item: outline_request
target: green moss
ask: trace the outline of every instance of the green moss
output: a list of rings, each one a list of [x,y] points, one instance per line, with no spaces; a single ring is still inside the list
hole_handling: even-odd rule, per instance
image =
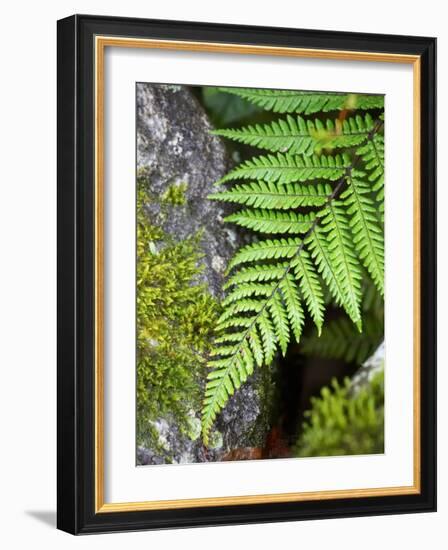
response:
[[[312,408],[305,413],[306,420],[303,425],[303,430],[295,449],[295,455],[301,457],[373,454],[384,453],[384,371],[381,370],[374,375],[368,385],[354,393],[347,378],[342,386],[334,379],[330,386],[322,389],[320,398],[312,398]]]
[[[156,450],[162,448],[153,424],[157,419],[166,418],[174,421],[184,434],[193,434],[191,410],[200,410],[201,388],[200,382],[205,365],[205,357],[210,347],[213,328],[218,315],[218,305],[199,278],[203,268],[199,246],[200,233],[179,242],[149,221],[144,205],[156,200],[149,194],[147,178],[140,174],[137,185],[137,444]],[[186,185],[170,187],[159,205],[181,205]]]
[[[188,185],[187,183],[183,183],[177,184],[174,183],[168,187],[168,188],[162,196],[162,204],[165,204],[173,206],[184,206],[186,202],[186,192]]]

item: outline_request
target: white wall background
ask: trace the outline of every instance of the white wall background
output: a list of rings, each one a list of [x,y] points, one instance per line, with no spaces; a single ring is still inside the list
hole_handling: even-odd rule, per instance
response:
[[[435,550],[446,548],[448,512],[448,439],[448,400],[444,397],[448,382],[445,360],[444,338],[446,330],[447,287],[440,286],[439,295],[440,368],[439,375],[439,513],[432,514],[351,519],[109,535],[75,538],[55,530],[56,326],[56,213],[56,20],[74,13],[82,13],[340,30],[435,36],[439,37],[439,124],[448,123],[446,98],[448,94],[448,35],[444,5],[440,0],[397,2],[374,0],[367,5],[356,0],[309,2],[278,0],[273,2],[230,0],[166,0],[162,2],[140,2],[136,0],[43,1],[39,2],[17,0],[3,4],[0,43],[0,324],[0,540],[3,547],[14,549],[29,545],[48,548],[120,548],[124,545],[189,549],[207,545],[218,549],[232,547],[272,548],[278,546],[320,550],[328,547],[367,550],[399,546],[408,550],[430,547]],[[444,152],[448,150],[448,131],[440,131],[439,206],[448,202],[447,171]],[[448,231],[448,217],[441,212],[439,223],[439,281],[444,284],[448,277],[445,235]]]

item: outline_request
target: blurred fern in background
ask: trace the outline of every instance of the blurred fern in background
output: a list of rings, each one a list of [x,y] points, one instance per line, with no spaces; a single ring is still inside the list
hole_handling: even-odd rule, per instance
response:
[[[373,375],[369,384],[356,390],[348,379],[341,385],[334,379],[330,386],[322,388],[320,397],[314,397],[311,401],[311,409],[306,412],[301,435],[295,447],[294,455],[301,457],[379,454],[384,452],[384,371],[380,370]]]

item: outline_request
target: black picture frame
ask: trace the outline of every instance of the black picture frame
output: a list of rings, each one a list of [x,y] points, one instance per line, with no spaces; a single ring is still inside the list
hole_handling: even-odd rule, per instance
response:
[[[59,529],[75,534],[136,530],[286,521],[435,511],[436,507],[436,42],[435,38],[245,26],[78,15],[58,21],[58,108],[58,247],[58,386],[57,414],[58,456],[57,525]],[[421,363],[420,451],[421,467],[420,492],[415,494],[204,507],[95,513],[95,430],[94,325],[95,295],[94,272],[95,250],[94,242],[95,222],[94,65],[93,44],[97,35],[235,44],[398,54],[419,56],[421,75],[420,101],[421,157],[420,169],[421,271],[420,359]]]

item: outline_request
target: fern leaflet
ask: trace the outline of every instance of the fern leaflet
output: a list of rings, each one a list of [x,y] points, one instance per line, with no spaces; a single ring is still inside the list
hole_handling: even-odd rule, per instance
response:
[[[346,155],[342,156],[338,155],[334,156],[320,156],[314,155],[311,157],[278,153],[277,155],[273,155],[263,156],[249,160],[237,167],[221,179],[218,183],[223,183],[230,180],[241,179],[252,179],[263,180],[267,182],[277,182],[280,184],[287,184],[293,182],[302,182],[319,179],[324,179],[330,181],[335,181],[342,177],[347,167],[351,166],[350,158]]]
[[[328,93],[301,91],[277,90],[238,88],[221,88],[222,91],[237,95],[264,109],[279,113],[299,113],[307,115],[319,112],[326,112],[338,110],[355,109],[361,110],[380,109],[384,107],[384,97],[380,95],[346,94],[334,92]]]
[[[373,130],[374,121],[368,112],[364,117],[358,116],[342,121],[328,119],[325,124],[318,119],[314,121],[306,120],[299,116],[295,117],[288,115],[286,119],[280,119],[269,124],[250,126],[240,129],[227,129],[215,131],[215,134],[249,145],[275,152],[294,154],[301,154],[310,157],[318,148],[336,148],[356,146],[365,142],[369,137],[369,133]]]

